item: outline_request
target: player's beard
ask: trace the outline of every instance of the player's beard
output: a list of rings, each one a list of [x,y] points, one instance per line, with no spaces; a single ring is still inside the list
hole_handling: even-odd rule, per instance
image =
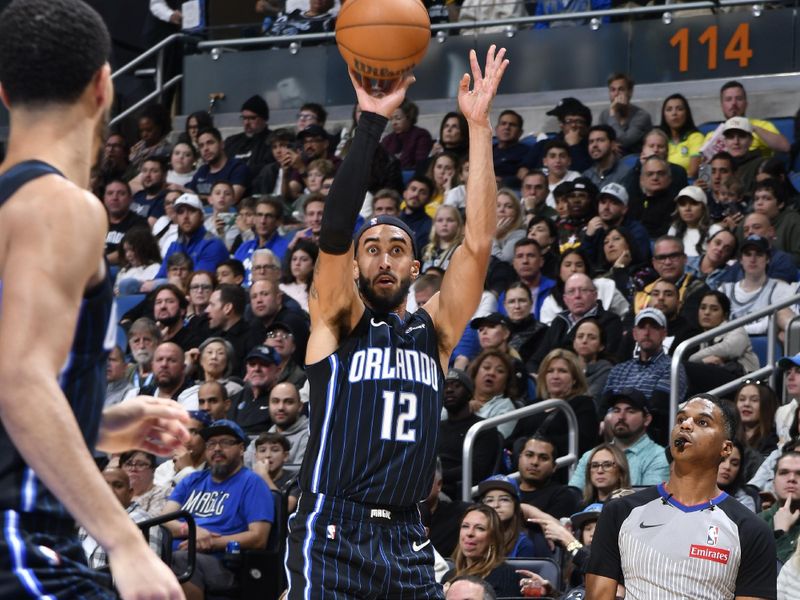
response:
[[[388,296],[382,296],[377,294],[369,281],[363,274],[359,273],[358,282],[358,287],[361,294],[371,308],[379,313],[387,313],[395,311],[402,303],[407,296],[412,282],[410,277],[401,279],[399,289]]]

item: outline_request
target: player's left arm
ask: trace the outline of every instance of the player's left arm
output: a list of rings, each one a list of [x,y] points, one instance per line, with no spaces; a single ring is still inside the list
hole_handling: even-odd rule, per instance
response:
[[[458,93],[459,108],[469,124],[469,153],[470,169],[467,186],[465,238],[463,244],[455,252],[444,277],[441,289],[425,306],[436,326],[440,342],[440,359],[445,369],[451,352],[457,343],[480,301],[489,260],[492,241],[496,231],[496,184],[492,153],[492,130],[490,119],[491,104],[508,63],[505,58],[505,48],[496,52],[493,44],[487,52],[485,68],[482,74],[474,49],[469,52],[473,86],[470,91],[470,76],[465,73],[461,80]]]

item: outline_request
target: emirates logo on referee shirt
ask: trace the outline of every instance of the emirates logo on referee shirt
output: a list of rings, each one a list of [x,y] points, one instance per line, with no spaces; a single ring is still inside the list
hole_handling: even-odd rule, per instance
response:
[[[701,545],[693,544],[690,547],[689,557],[694,558],[713,561],[722,564],[727,564],[730,556],[730,550]]]

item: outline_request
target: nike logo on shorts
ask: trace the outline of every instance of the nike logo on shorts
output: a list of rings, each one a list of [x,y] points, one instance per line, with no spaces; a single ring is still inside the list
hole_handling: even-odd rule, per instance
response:
[[[412,547],[413,551],[418,552],[432,542],[429,539],[421,543],[413,542],[412,543]]]

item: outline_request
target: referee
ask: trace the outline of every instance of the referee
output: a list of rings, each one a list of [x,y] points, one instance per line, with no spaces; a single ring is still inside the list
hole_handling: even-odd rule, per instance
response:
[[[594,536],[587,577],[587,598],[594,600],[613,600],[616,596],[617,584],[624,584],[628,600],[667,600],[776,599],[776,550],[772,534],[761,519],[717,487],[716,479],[719,463],[731,454],[735,420],[729,408],[712,395],[699,393],[681,406],[670,439],[670,450],[674,459],[670,478],[668,482],[610,502],[603,510]]]

